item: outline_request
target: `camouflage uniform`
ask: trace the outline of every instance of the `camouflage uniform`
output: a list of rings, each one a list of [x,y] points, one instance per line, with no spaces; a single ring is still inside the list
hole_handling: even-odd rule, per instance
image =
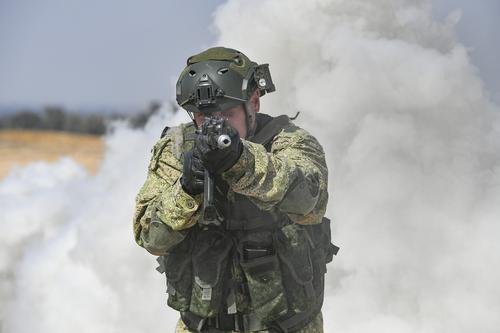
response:
[[[289,220],[299,225],[321,224],[326,208],[328,199],[327,186],[328,175],[323,149],[316,139],[306,131],[289,122],[273,139],[269,148],[242,138],[243,150],[241,157],[233,167],[222,174],[222,178],[227,184],[227,199],[230,203],[237,194],[247,198],[262,211],[277,209],[286,214]],[[183,152],[193,149],[193,142],[185,139],[195,131],[188,123],[169,129],[166,136],[157,142],[152,150],[152,156],[148,169],[147,179],[137,195],[134,219],[134,232],[136,243],[155,255],[161,256],[166,254],[169,248],[179,240],[171,240],[164,230],[175,231],[184,234],[197,224],[203,199],[202,195],[191,196],[184,191],[180,183],[182,171]],[[323,332],[321,312],[304,328],[295,332]],[[315,197],[313,207],[305,207],[301,196],[290,189],[298,186],[306,193],[312,193]],[[238,311],[249,311],[250,307],[247,294],[237,294],[236,299]],[[189,332],[180,320],[175,332]],[[235,279],[242,275],[240,267],[232,267]],[[161,228],[151,228],[152,220],[160,221]]]
[[[282,202],[300,170],[309,182],[309,186],[319,192],[317,203],[311,211],[304,215],[287,213],[291,220],[300,224],[311,224],[320,223],[326,209],[328,197],[327,187],[328,173],[323,149],[316,139],[306,131],[290,123],[288,127],[284,129],[273,140],[270,153],[261,145],[242,139],[244,149],[239,161],[229,170],[223,174],[223,178],[229,185],[229,198],[234,192],[247,196],[262,210],[268,210]],[[182,171],[183,133],[187,130],[187,123],[170,129],[165,137],[158,141],[153,148],[146,181],[136,197],[136,207],[134,219],[134,232],[136,241],[140,246],[144,246],[144,237],[148,231],[153,208],[157,208],[158,218],[174,230],[186,229],[196,224],[202,198],[201,194],[193,197],[184,192],[179,181]],[[301,206],[301,201],[288,204]]]
[[[313,224],[320,223],[325,211],[328,197],[327,190],[327,170],[322,148],[314,137],[291,123],[273,138],[269,152],[261,145],[243,139],[244,150],[238,162],[221,176],[228,183],[227,200],[231,201],[236,193],[248,197],[256,206],[265,212],[277,206],[283,207],[290,220],[299,224]],[[192,148],[192,143],[185,140],[187,134],[193,131],[192,127],[185,124],[169,130],[167,135],[155,144],[146,182],[137,196],[137,204],[134,219],[134,232],[137,243],[156,255],[164,255],[170,239],[164,235],[163,229],[151,228],[151,221],[155,218],[172,230],[185,231],[194,226],[199,218],[202,195],[197,195],[193,197],[184,192],[179,181],[182,168],[182,153]],[[317,193],[317,202],[306,214],[301,214],[301,204],[300,197],[294,198],[297,202],[286,197],[299,175],[306,180],[310,191]],[[236,296],[238,311],[248,310],[248,295],[241,294]],[[237,267],[233,267],[236,276],[243,275]],[[317,326],[321,318],[319,317],[309,324]]]

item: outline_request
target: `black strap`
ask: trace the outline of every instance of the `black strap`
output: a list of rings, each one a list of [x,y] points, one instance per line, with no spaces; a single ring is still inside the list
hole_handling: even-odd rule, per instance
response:
[[[181,319],[188,328],[196,332],[208,332],[210,328],[226,331],[248,332],[261,331],[271,328],[262,322],[255,314],[244,314],[238,313],[234,314],[220,313],[218,316],[209,318],[202,318],[190,312],[181,312]]]
[[[323,299],[324,295],[323,292],[317,296],[316,303],[307,311],[299,313],[295,313],[291,316],[287,318],[276,321],[276,323],[279,327],[284,333],[297,331],[303,328],[313,321],[320,312],[323,304]]]
[[[194,133],[190,133],[186,134],[185,135],[184,139],[187,140],[194,140],[196,137],[196,133],[192,132]],[[169,126],[166,126],[163,130],[161,134],[160,138],[164,138],[167,134],[168,130],[172,127]],[[191,123],[187,125],[186,128],[193,127],[194,125],[195,124]]]
[[[202,332],[203,326],[204,326],[207,319],[202,317],[200,317],[190,312],[181,312],[181,318],[184,323],[189,329],[194,331],[197,332]]]
[[[330,250],[332,254],[333,255],[337,255],[339,250],[340,250],[340,247],[339,247],[334,244],[330,244]]]
[[[160,138],[162,138],[166,136],[167,132],[170,128],[169,126],[166,126],[163,130],[161,134]]]
[[[252,142],[264,145],[264,146],[268,144],[280,131],[290,123],[289,117],[286,115],[282,115],[274,118],[261,129],[255,135],[251,140]]]

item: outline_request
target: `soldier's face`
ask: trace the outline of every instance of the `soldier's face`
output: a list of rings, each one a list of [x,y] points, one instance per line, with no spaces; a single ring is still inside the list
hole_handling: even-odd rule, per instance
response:
[[[212,113],[211,116],[215,116],[223,118],[228,122],[228,124],[237,130],[241,138],[245,138],[247,133],[245,112],[244,111],[243,106],[239,106],[235,107],[225,110],[221,112]],[[202,113],[195,113],[194,116],[196,124],[199,126],[204,123],[205,119],[205,115]]]
[[[241,138],[246,138],[247,134],[246,117],[243,105],[241,105],[225,110],[221,112],[217,112],[210,115],[221,117],[227,120],[230,125],[237,130]],[[255,113],[259,112],[260,108],[260,94],[257,89],[250,98],[249,103],[249,112],[253,113],[253,122],[251,125],[254,130],[256,125],[255,120]],[[202,113],[194,113],[194,119],[197,125],[200,126],[204,123],[205,119],[205,115]]]

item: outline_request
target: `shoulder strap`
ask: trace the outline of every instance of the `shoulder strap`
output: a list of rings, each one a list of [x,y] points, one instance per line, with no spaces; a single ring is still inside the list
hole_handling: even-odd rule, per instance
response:
[[[163,130],[161,134],[160,139],[166,136],[167,132],[170,128],[169,126],[166,126]]]
[[[259,144],[266,145],[284,128],[290,123],[289,117],[286,115],[282,115],[274,118],[268,123],[258,132],[256,134],[250,141],[254,142]]]
[[[166,126],[163,130],[160,137],[161,138],[165,137],[167,135],[168,129],[169,131],[171,127],[170,126]],[[195,137],[195,133],[190,133],[185,136],[189,139],[191,139]],[[190,123],[186,125],[186,128],[189,128],[194,126],[194,124],[192,123]]]

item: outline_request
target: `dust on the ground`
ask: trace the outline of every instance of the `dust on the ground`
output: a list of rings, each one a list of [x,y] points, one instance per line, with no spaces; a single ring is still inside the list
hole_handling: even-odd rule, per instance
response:
[[[37,161],[53,162],[64,156],[69,156],[89,170],[92,173],[96,173],[101,163],[104,147],[103,140],[98,136],[67,133],[62,132],[42,131],[8,130],[0,130],[0,179],[4,178],[15,166],[22,166]]]

